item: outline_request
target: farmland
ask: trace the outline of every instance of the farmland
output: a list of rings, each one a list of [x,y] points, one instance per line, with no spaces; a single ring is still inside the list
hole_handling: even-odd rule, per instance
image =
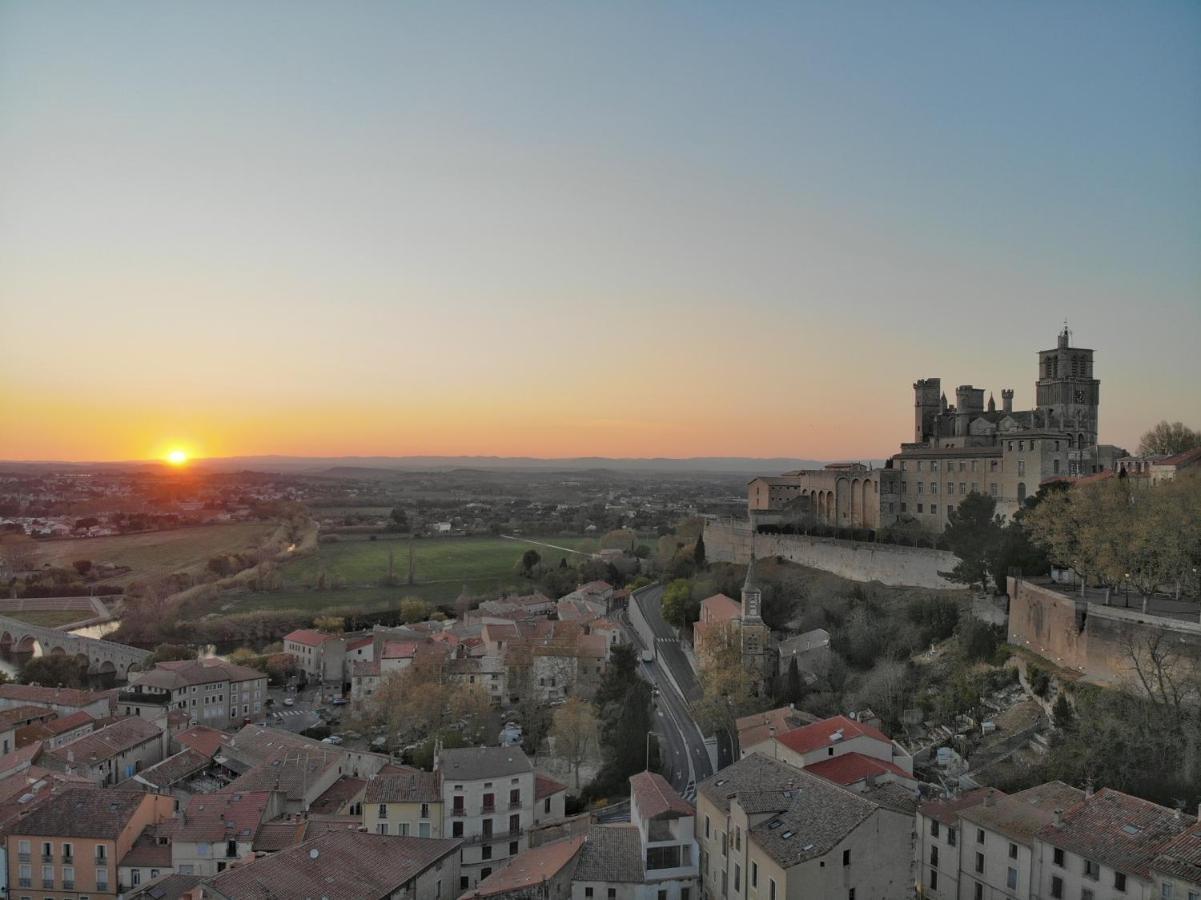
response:
[[[36,566],[70,567],[76,560],[91,560],[94,564],[106,563],[129,568],[129,572],[109,580],[110,583],[125,585],[132,581],[151,579],[186,570],[198,570],[213,556],[250,550],[255,548],[276,530],[277,525],[269,522],[197,526],[139,534],[60,540],[39,541],[34,550]]]

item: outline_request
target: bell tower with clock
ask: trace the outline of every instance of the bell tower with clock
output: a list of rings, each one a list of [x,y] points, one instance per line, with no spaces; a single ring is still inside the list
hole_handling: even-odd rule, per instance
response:
[[[1059,334],[1056,348],[1039,352],[1039,375],[1036,385],[1036,404],[1043,428],[1067,433],[1071,436],[1073,449],[1080,450],[1097,445],[1098,438],[1099,380],[1093,377],[1093,350],[1071,346],[1071,333],[1065,320],[1063,331]]]

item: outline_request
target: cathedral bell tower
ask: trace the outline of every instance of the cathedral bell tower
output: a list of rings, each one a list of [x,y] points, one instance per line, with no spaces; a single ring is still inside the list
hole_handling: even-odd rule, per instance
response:
[[[1095,446],[1098,440],[1099,380],[1093,377],[1093,350],[1071,346],[1072,335],[1065,321],[1055,348],[1039,352],[1039,375],[1036,385],[1036,405],[1045,427],[1051,430],[1065,432],[1070,436],[1073,449],[1080,450]]]
[[[767,681],[775,675],[774,654],[770,652],[770,630],[762,618],[762,591],[754,577],[755,559],[751,557],[741,594],[741,616],[739,626],[743,666],[752,674],[755,680],[753,687],[756,694],[762,694],[767,686]]]

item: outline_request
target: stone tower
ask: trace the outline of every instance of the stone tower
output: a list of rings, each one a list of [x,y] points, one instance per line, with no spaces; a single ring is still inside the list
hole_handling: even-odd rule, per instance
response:
[[[1063,331],[1058,336],[1057,347],[1039,352],[1039,375],[1036,385],[1036,404],[1044,428],[1070,433],[1076,450],[1097,445],[1098,430],[1099,380],[1093,377],[1093,350],[1071,346],[1071,333],[1065,320]]]
[[[755,559],[751,557],[741,594],[741,616],[739,625],[743,666],[753,675],[755,693],[762,694],[765,688],[765,682],[774,675],[773,657],[770,651],[770,630],[762,618],[762,591],[756,582],[754,576]]]
[[[914,441],[918,443],[924,442],[933,432],[935,421],[940,412],[945,411],[945,398],[941,398],[941,387],[939,378],[920,379],[914,383],[915,399],[915,424]]]

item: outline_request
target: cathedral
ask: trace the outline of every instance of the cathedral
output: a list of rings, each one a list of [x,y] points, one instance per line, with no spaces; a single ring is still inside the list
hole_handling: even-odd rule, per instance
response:
[[[942,532],[954,507],[973,491],[994,497],[998,513],[1011,517],[1046,479],[1097,472],[1110,468],[1123,451],[1098,443],[1099,380],[1094,376],[1093,350],[1072,345],[1072,334],[1065,323],[1054,348],[1039,351],[1033,408],[1014,410],[1015,390],[1003,387],[999,409],[992,394],[985,403],[985,390],[969,384],[957,386],[952,405],[937,378],[923,378],[914,383],[914,434],[880,469],[856,463],[836,463],[819,470],[806,470],[752,480],[748,490],[748,510],[756,526],[800,520],[848,528],[875,529],[912,521],[933,532]]]
[[[724,594],[717,594],[702,601],[699,619],[694,626],[694,647],[698,657],[703,659],[707,642],[711,646],[718,638],[717,629],[732,628],[739,645],[743,664],[751,676],[751,689],[757,695],[764,695],[770,692],[770,684],[776,673],[777,656],[771,644],[770,629],[762,618],[762,591],[754,576],[755,562],[752,556],[741,592],[741,604]]]

